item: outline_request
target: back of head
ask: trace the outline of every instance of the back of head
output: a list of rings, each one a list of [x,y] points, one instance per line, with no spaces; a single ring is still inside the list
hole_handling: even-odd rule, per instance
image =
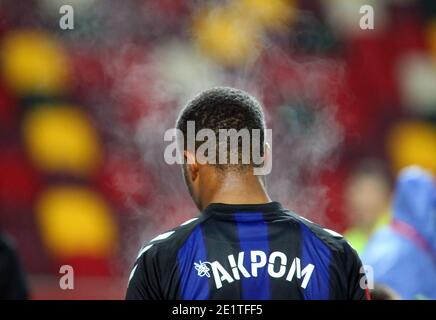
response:
[[[183,150],[188,150],[188,126],[191,121],[195,126],[195,134],[202,130],[207,129],[215,133],[216,141],[216,168],[222,171],[231,170],[244,170],[254,165],[250,154],[249,163],[243,161],[242,147],[241,142],[242,136],[238,134],[242,130],[247,129],[250,135],[254,129],[259,131],[259,141],[260,155],[263,155],[264,134],[265,129],[264,116],[260,103],[253,97],[244,91],[228,87],[217,87],[202,92],[191,100],[188,103],[181,112],[176,123],[176,128],[180,130],[183,134]],[[227,151],[227,155],[224,162],[219,160],[219,147],[223,147],[223,143],[225,143],[224,147]],[[233,130],[229,132],[230,140],[226,139],[224,142],[219,139],[220,133],[226,130]],[[237,135],[238,145],[235,147],[230,144],[232,136]],[[231,163],[230,158],[232,153],[237,155],[238,163]],[[201,141],[195,141],[195,150],[190,151],[196,151],[201,143]]]

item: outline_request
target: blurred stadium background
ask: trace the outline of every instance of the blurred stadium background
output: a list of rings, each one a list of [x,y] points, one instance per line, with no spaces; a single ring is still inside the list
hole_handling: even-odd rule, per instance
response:
[[[264,104],[269,128],[273,129],[273,170],[270,178],[273,197],[304,216],[339,232],[345,232],[360,252],[372,230],[389,219],[389,202],[393,179],[400,169],[411,163],[436,171],[436,2],[432,0],[324,0],[250,0],[216,1],[173,0],[151,1],[56,0],[24,1],[0,0],[0,230],[13,240],[29,282],[30,297],[34,299],[123,299],[130,269],[140,245],[159,233],[188,219],[197,213],[183,184],[179,168],[167,165],[163,158],[163,132],[174,124],[178,111],[189,97],[203,89],[217,85],[235,86],[253,92]],[[375,30],[359,30],[359,7],[365,4],[373,5],[375,12]],[[59,289],[59,267],[64,264],[73,265],[75,273],[75,290]],[[74,30],[61,30],[59,8],[64,3],[74,7]]]

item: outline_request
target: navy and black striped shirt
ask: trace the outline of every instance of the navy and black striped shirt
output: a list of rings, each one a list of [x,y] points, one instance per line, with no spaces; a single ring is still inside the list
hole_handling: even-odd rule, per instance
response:
[[[366,299],[365,292],[359,283],[364,283],[361,262],[357,254],[339,234],[319,226],[285,209],[277,201],[265,204],[243,205],[211,204],[196,218],[190,220],[178,227],[156,237],[140,250],[129,280],[126,299],[246,299],[250,300],[283,299]]]

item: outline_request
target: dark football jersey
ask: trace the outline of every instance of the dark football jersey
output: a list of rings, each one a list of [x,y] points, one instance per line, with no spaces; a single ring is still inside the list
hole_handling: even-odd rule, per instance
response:
[[[0,300],[24,300],[28,298],[28,292],[25,277],[18,257],[15,249],[9,239],[0,234]]]
[[[130,276],[126,299],[180,299],[184,300],[229,299],[254,300],[281,299],[366,299],[365,289],[360,285],[365,282],[361,261],[355,251],[341,235],[309,221],[284,208],[277,201],[265,204],[243,205],[211,204],[196,218],[189,220],[178,227],[162,234],[153,239],[140,250]]]

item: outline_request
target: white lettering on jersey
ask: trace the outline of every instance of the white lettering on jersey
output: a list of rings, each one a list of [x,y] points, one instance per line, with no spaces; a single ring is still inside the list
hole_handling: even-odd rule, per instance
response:
[[[301,268],[301,264],[300,260],[298,257],[294,258],[293,262],[289,270],[288,274],[286,278],[287,281],[292,281],[295,273],[297,279],[301,279],[302,275],[304,278],[302,282],[301,287],[305,289],[306,288],[312,274],[315,267],[313,264],[308,264],[302,271]]]
[[[247,270],[243,265],[244,256],[244,252],[240,252],[238,255],[238,260],[239,261],[235,262],[235,258],[233,255],[229,255],[228,258],[231,268],[232,268],[233,276],[236,280],[240,280],[240,276],[239,273],[240,271],[245,278],[249,278],[250,276],[249,272]]]
[[[272,252],[268,258],[264,251],[254,250],[249,252],[251,268],[244,267],[244,260],[245,252],[239,252],[236,259],[234,255],[228,255],[228,264],[232,270],[229,273],[219,261],[210,262],[206,261],[194,263],[194,267],[200,277],[206,276],[210,278],[210,269],[212,270],[212,274],[216,285],[216,289],[220,289],[224,282],[230,283],[243,278],[258,277],[259,270],[266,268],[269,276],[273,278],[284,278],[284,280],[291,282],[295,279],[300,280],[300,285],[304,290],[307,286],[316,267],[310,263],[301,270],[301,260],[297,257],[294,258],[290,266],[288,266],[288,258],[283,252],[277,251]]]
[[[251,251],[251,275],[252,273],[253,277],[257,277],[258,273],[257,272],[258,269],[263,268],[266,264],[267,259],[266,258],[266,254],[262,251]],[[259,257],[259,261],[258,259]]]
[[[283,277],[286,271],[287,258],[285,254],[281,252],[277,251],[276,251],[272,253],[271,254],[269,258],[268,268],[268,272],[270,276],[275,278],[279,278]],[[274,270],[275,262],[275,261],[278,260],[280,265],[278,272]]]
[[[225,269],[218,261],[215,261],[211,263],[212,270],[216,286],[217,289],[220,289],[222,287],[222,283],[223,281],[227,281],[229,283],[233,282],[234,280],[231,276]]]

